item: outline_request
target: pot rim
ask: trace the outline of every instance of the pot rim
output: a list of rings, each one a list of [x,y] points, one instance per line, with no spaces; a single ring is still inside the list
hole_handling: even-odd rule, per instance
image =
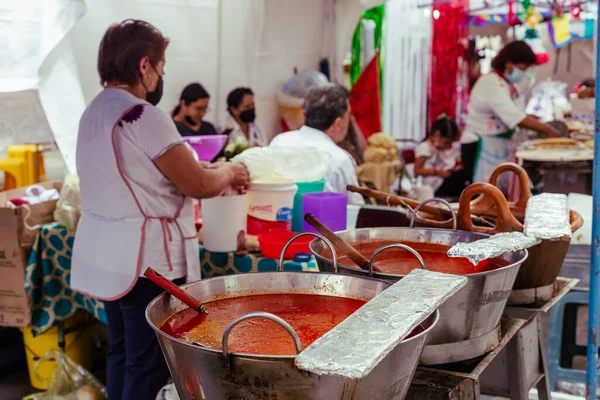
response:
[[[170,296],[168,293],[164,292],[152,300],[146,308],[145,313],[146,322],[157,334],[167,339],[195,350],[205,351],[222,356],[222,350],[209,347],[203,347],[172,337],[164,332],[150,320],[149,310],[163,297]],[[270,355],[230,352],[228,358],[236,358],[251,359],[265,361],[293,361],[298,355]],[[408,339],[402,341],[401,344],[408,343],[430,332],[437,324],[440,318],[440,314],[439,309],[435,309],[434,319],[429,327],[422,332]],[[303,274],[340,275],[338,274],[323,272],[281,272],[274,273],[282,274]],[[187,283],[180,286],[184,291],[186,287],[202,281],[217,279],[223,279],[231,276],[217,276],[219,277],[208,278],[204,280]],[[382,279],[367,277],[362,277],[356,276],[353,278],[371,280],[386,284],[391,287],[391,283]],[[163,322],[172,316],[186,309],[185,308],[176,312],[165,318]],[[306,293],[306,295],[321,295],[317,294]],[[259,273],[272,273],[274,272],[256,272]],[[426,320],[431,317],[430,315]]]
[[[379,227],[375,228],[361,228],[334,232],[340,234],[350,232],[354,232],[369,231],[375,229],[395,229],[418,231],[430,231],[450,233],[454,232],[467,233],[481,236],[481,239],[493,236],[492,235],[468,231],[452,230],[437,228],[430,228],[420,227],[416,228],[402,227]],[[476,277],[488,275],[492,275],[498,272],[519,266],[525,262],[528,257],[528,249],[513,251],[507,253],[518,253],[523,252],[523,257],[513,263],[506,266],[487,271],[468,274],[462,274],[459,276]],[[377,278],[386,280],[393,279],[401,279],[407,275],[395,274],[388,274],[373,271],[373,278]],[[368,272],[356,267],[349,266],[344,264],[338,263],[338,270],[343,269],[355,272],[359,275],[369,278]],[[316,238],[310,242],[309,247],[313,255],[320,260],[331,264],[331,260],[322,256],[313,249],[313,246],[316,246],[320,239]],[[388,238],[376,238],[384,240],[395,240]],[[424,243],[440,244],[441,243],[423,242]]]

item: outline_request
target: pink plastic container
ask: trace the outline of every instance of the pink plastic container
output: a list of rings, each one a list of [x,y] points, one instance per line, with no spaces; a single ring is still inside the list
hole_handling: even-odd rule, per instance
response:
[[[193,148],[201,161],[210,161],[214,159],[224,147],[228,137],[227,135],[210,135],[208,136],[189,136],[183,137],[183,140]]]

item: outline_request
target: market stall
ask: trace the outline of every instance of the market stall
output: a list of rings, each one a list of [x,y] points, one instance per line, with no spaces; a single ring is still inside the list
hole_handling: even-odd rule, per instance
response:
[[[348,194],[325,191],[330,159],[318,150],[303,152],[296,149],[235,149],[229,161],[246,164],[251,180],[247,193],[228,190],[213,198],[196,201],[196,224],[200,236],[185,237],[198,245],[198,257],[202,279],[182,286],[185,293],[172,288],[151,302],[145,314],[149,325],[156,333],[180,399],[276,398],[423,399],[474,399],[485,393],[524,400],[535,387],[539,399],[550,399],[552,389],[547,355],[550,312],[559,307],[579,280],[558,277],[569,247],[584,221],[570,206],[566,194],[531,194],[527,172],[511,165],[520,188],[520,197],[507,196],[497,187],[502,170],[493,173],[490,182],[468,185],[455,205],[428,195],[426,203],[396,195],[390,188],[402,167],[395,142],[374,131],[362,133],[370,138],[364,164],[358,170],[359,178],[371,187],[348,187]],[[0,216],[6,220],[14,252],[2,250],[0,259],[8,257],[14,270],[26,272],[15,278],[19,301],[4,307],[1,322],[29,329],[32,335],[43,338],[56,327],[59,347],[65,350],[64,335],[76,333],[80,325],[71,323],[83,310],[104,324],[107,314],[103,302],[70,289],[71,261],[78,217],[77,185],[72,175],[62,184],[44,184],[44,189],[60,191],[60,197],[34,204],[26,193],[3,193]],[[557,165],[588,175],[597,211],[600,201],[590,176],[592,160],[597,165],[594,147],[575,138],[556,142],[526,141],[515,155],[521,165],[542,164],[542,175]],[[434,82],[464,77],[463,46],[444,52],[439,36],[451,32],[453,41],[462,41],[465,28],[446,30],[438,20],[443,11],[455,21],[466,18],[466,3],[435,9],[416,1],[389,8],[396,17],[404,10],[428,20],[438,39],[434,54],[437,64],[449,59],[453,68],[433,73]],[[449,106],[458,120],[467,97],[464,79],[431,91],[444,99],[427,111],[424,87],[411,86],[413,91],[421,90],[418,106],[401,111],[411,114],[406,135],[420,140],[427,116]],[[356,227],[356,207],[349,206],[348,199],[355,194],[378,200],[384,207],[363,207],[390,217]],[[413,77],[403,77],[383,62],[388,108],[411,101],[391,94]],[[597,254],[593,253],[590,286],[590,339],[596,335],[598,300]],[[589,375],[588,390],[595,390],[597,343],[589,339]],[[388,114],[383,125],[397,139],[405,122]],[[189,140],[200,160],[212,160],[207,142]],[[423,31],[403,50],[413,52],[417,43],[434,40],[422,25]],[[422,48],[414,54],[419,63],[430,63]],[[594,236],[598,242],[600,214],[594,213]],[[409,25],[391,28],[390,32],[407,33]],[[166,247],[172,230],[162,227]],[[168,226],[173,219],[151,217]],[[43,357],[36,348],[31,363]],[[398,60],[401,54],[395,52],[387,60]],[[417,81],[427,82],[430,77],[419,75]],[[371,66],[379,64],[377,57],[371,59]],[[90,369],[84,360],[75,361]]]

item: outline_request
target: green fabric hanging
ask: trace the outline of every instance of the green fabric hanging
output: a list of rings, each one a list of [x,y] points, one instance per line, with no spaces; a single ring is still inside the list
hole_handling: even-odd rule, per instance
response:
[[[352,41],[352,60],[350,73],[351,85],[355,83],[362,71],[361,64],[361,58],[362,54],[361,50],[362,32],[362,27],[361,22],[364,20],[370,20],[374,21],[376,25],[374,35],[374,44],[375,48],[380,50],[379,57],[380,85],[380,90],[383,91],[383,75],[384,55],[382,46],[383,42],[384,23],[385,15],[385,3],[364,12],[355,30]]]

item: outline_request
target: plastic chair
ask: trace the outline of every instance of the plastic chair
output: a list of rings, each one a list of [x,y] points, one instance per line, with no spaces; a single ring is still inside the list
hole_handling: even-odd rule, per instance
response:
[[[24,182],[23,186],[31,185],[36,183],[45,181],[45,173],[43,153],[43,146],[36,144],[23,144],[21,145],[15,145],[7,147],[7,152],[8,158],[12,158],[22,160],[25,165],[25,174],[26,182]]]
[[[575,345],[576,312],[567,309],[569,305],[582,305],[589,304],[589,292],[585,291],[571,291],[564,296],[552,309],[550,317],[550,322],[548,340],[548,367],[549,371],[551,388],[554,389],[558,381],[564,381],[574,383],[586,384],[586,371],[568,368],[563,365],[566,360],[569,365],[574,355],[586,355],[586,347]]]
[[[22,160],[11,158],[0,159],[0,171],[4,172],[5,175],[4,184],[0,189],[1,190],[8,190],[17,188],[22,187],[27,185],[27,180],[26,173],[25,162]]]

